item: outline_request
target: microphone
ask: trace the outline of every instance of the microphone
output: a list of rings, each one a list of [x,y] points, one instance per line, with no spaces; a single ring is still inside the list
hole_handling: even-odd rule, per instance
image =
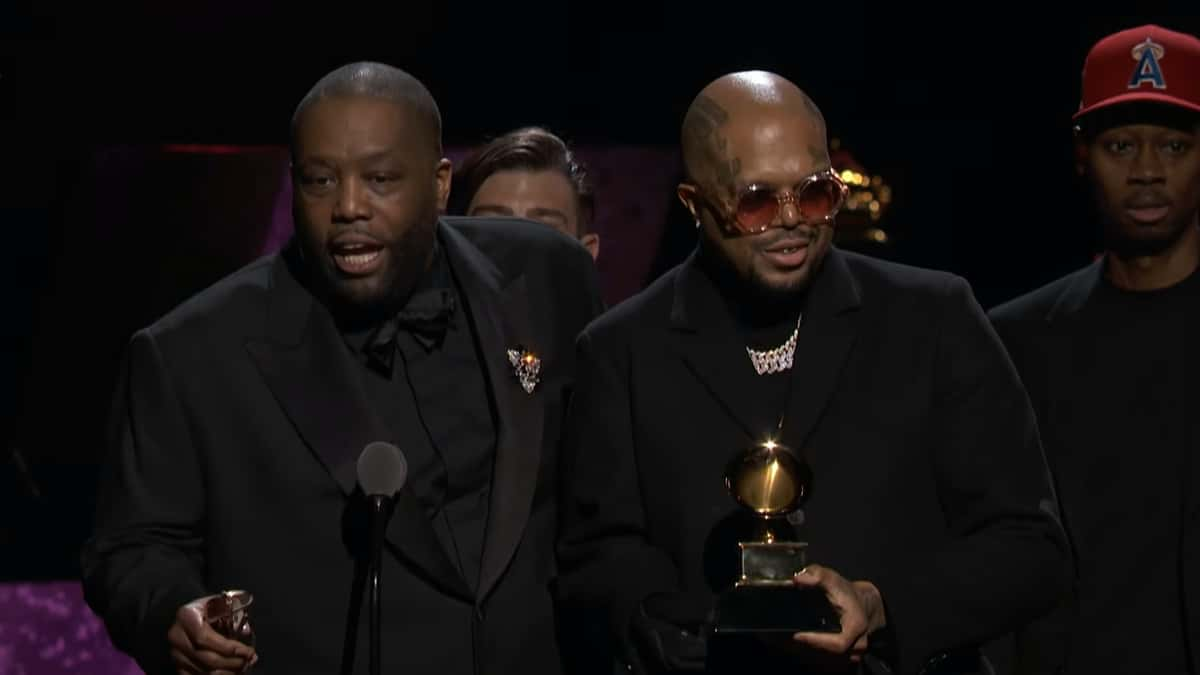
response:
[[[395,498],[406,482],[409,467],[404,454],[394,445],[384,442],[371,442],[364,448],[357,462],[357,472],[358,484],[370,501],[370,571],[369,575],[370,659],[370,675],[380,675],[380,663],[381,640],[380,636],[381,598],[380,576],[383,545],[387,522],[390,517]]]
[[[408,467],[404,454],[393,444],[376,441],[368,444],[360,454],[357,464],[357,474],[358,482],[364,493],[369,497],[381,496],[391,500],[403,487],[407,479]]]

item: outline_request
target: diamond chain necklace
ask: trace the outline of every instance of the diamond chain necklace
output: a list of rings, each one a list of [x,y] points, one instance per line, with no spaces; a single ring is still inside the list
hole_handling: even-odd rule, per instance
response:
[[[798,331],[802,318],[802,313],[797,320],[796,326],[788,340],[780,346],[766,351],[759,351],[746,347],[747,352],[758,375],[771,374],[788,370],[792,367],[794,354],[798,336]]]

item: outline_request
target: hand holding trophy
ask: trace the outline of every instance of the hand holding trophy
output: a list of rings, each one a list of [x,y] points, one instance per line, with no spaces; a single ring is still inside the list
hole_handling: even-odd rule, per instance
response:
[[[732,588],[725,591],[718,597],[713,633],[759,633],[836,632],[841,630],[838,615],[822,588],[798,587],[793,580],[807,565],[807,542],[793,541],[787,517],[798,511],[810,495],[813,476],[810,465],[788,448],[773,441],[766,441],[737,455],[726,468],[725,485],[735,501],[755,516],[755,531],[751,538],[739,542],[741,557],[740,577]]]
[[[255,634],[250,621],[249,608],[253,602],[253,594],[242,590],[227,590],[206,599],[204,607],[205,620],[216,632],[227,638],[233,639],[251,648],[255,647]]]
[[[187,672],[203,672],[214,670],[245,672],[257,662],[254,631],[250,621],[249,608],[253,602],[253,596],[246,591],[230,590],[194,600],[179,608],[174,622],[167,634],[171,658],[177,668]]]

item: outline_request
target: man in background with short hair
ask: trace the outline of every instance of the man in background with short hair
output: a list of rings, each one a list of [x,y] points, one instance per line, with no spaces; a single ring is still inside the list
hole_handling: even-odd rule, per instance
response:
[[[566,143],[558,136],[540,127],[526,127],[499,136],[476,150],[464,160],[456,174],[451,196],[451,213],[473,216],[514,217],[542,222],[579,240],[595,258],[599,255],[600,245],[599,235],[591,229],[595,212],[594,193],[586,169]]]
[[[1073,596],[1061,610],[1023,631],[1018,642],[1018,672],[1115,673],[1125,674],[1200,673],[1200,509],[1197,504],[1200,402],[1200,152],[1200,39],[1150,24],[1104,37],[1089,50],[1083,70],[1081,107],[1075,115],[1077,170],[1091,188],[1104,241],[1103,255],[1088,266],[991,311],[991,318],[1014,360],[1032,400],[1077,564]]]

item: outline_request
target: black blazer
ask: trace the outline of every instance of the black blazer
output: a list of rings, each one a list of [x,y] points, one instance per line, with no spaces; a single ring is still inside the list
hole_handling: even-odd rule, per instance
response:
[[[356,488],[355,460],[366,443],[390,438],[366,400],[353,358],[323,305],[297,282],[290,253],[269,256],[221,281],[132,338],[115,401],[111,454],[103,474],[97,526],[82,559],[88,604],[103,618],[114,641],[151,673],[168,673],[166,632],[178,607],[191,599],[231,587],[251,590],[261,661],[255,672],[288,674],[350,672],[366,672],[366,634],[361,586],[363,567],[350,552],[361,514],[348,497]],[[484,357],[497,428],[497,447],[479,591],[474,596],[449,560],[411,490],[403,490],[388,529],[383,578],[383,663],[386,672],[448,675],[517,672],[552,674],[561,670],[549,585],[555,574],[553,539],[556,528],[555,477],[562,418],[573,381],[575,336],[601,309],[594,266],[583,246],[545,226],[516,220],[444,218],[437,235],[460,282]],[[531,395],[522,390],[505,353],[520,342],[542,358],[541,382]]]
[[[1080,347],[1093,339],[1096,330],[1104,330],[1089,317],[1089,308],[1103,279],[1104,260],[1099,260],[1029,293],[992,309],[988,314],[1013,359],[1035,407],[1050,469],[1065,501],[1075,501],[1087,494],[1090,454],[1087,447],[1080,447],[1080,425],[1103,425],[1109,422],[1095,419],[1080,391],[1102,387],[1103,375],[1081,357]],[[1195,452],[1182,458],[1177,476],[1183,487],[1178,541],[1178,571],[1181,591],[1180,606],[1166,606],[1156,609],[1164,613],[1182,612],[1184,635],[1192,673],[1200,673],[1200,460]],[[1067,661],[1072,647],[1072,619],[1078,611],[1078,589],[1073,590],[1055,611],[1029,626],[1017,636],[1016,655],[1021,672],[1058,672]],[[1137,651],[1163,637],[1154,620],[1146,620],[1139,614],[1136,618],[1138,636],[1127,630],[1114,630],[1111,637]],[[1188,336],[1161,336],[1160,345],[1178,355],[1178,368],[1195,370],[1200,363]],[[1143,484],[1142,491],[1108,495],[1114,502],[1134,508],[1155,486]],[[1062,506],[1067,533],[1072,535],[1072,502]],[[1079,636],[1085,642],[1074,647],[1087,656],[1090,641],[1107,637]],[[1090,669],[1086,664],[1075,664],[1067,670]],[[1200,438],[1195,438],[1190,447],[1200,448]],[[1183,429],[1190,420],[1178,421]],[[1065,500],[1068,490],[1075,500]]]
[[[951,275],[897,265],[833,249],[813,284],[795,352],[794,390],[783,442],[804,452],[816,473],[812,496],[804,511],[811,561],[834,568],[848,578],[874,581],[885,600],[899,672],[914,672],[943,651],[975,647],[1048,609],[1068,580],[1069,560],[1029,402],[1007,355],[964,281]],[[567,476],[560,555],[562,599],[569,607],[604,611],[621,650],[635,606],[651,592],[675,592],[705,601],[715,589],[709,567],[723,552],[708,548],[737,509],[721,482],[727,461],[752,441],[742,428],[769,430],[775,418],[755,406],[756,376],[716,291],[693,257],[642,292],[592,323],[580,337],[578,381],[564,453]]]

